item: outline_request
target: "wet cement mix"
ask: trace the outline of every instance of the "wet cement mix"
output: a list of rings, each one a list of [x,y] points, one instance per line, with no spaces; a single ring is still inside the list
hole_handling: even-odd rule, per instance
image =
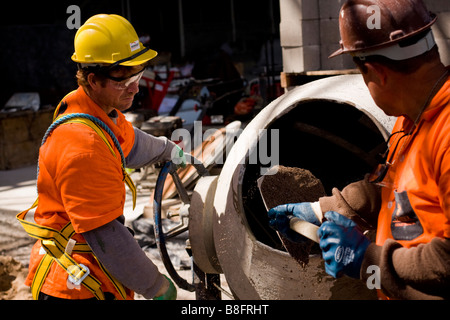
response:
[[[325,190],[320,180],[315,177],[309,170],[295,167],[286,167],[279,165],[276,173],[271,175],[265,175],[260,186],[260,190],[266,205],[269,209],[282,204],[305,202],[315,202],[321,197],[326,195]],[[288,253],[303,267],[309,262],[309,256],[311,248],[314,244],[314,242],[304,237],[304,241],[300,242],[295,242],[278,233],[281,240]]]

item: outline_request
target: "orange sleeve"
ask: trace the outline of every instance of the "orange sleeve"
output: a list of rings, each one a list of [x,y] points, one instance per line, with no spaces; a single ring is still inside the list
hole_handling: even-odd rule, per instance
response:
[[[445,217],[444,225],[438,227],[442,227],[444,232],[443,237],[450,239],[450,148],[447,147],[440,158],[441,159],[440,170],[440,176],[438,180],[439,192],[439,201]]]

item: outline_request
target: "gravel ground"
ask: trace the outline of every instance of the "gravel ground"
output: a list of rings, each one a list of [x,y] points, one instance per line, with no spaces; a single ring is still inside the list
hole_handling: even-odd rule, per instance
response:
[[[36,196],[35,177],[36,171],[35,167],[28,167],[20,169],[5,171],[0,171],[0,300],[22,300],[31,299],[28,287],[22,285],[28,271],[29,257],[31,248],[35,241],[26,234],[16,218],[17,213],[31,205]],[[132,227],[136,233],[135,238],[148,256],[157,266],[162,273],[168,275],[160,256],[159,251],[156,247],[153,232],[152,219],[142,217],[143,208],[149,201],[150,192],[154,178],[152,173],[139,187],[138,204],[135,210],[131,213],[129,197],[124,211],[127,219],[127,226]],[[186,232],[166,242],[167,247],[172,263],[180,276],[189,281],[193,278],[190,268],[191,260],[185,249],[185,244],[189,233]],[[178,288],[178,300],[195,300],[195,293]],[[222,286],[229,292],[225,278],[221,275]],[[175,223],[168,220],[164,224],[170,227]],[[27,220],[32,218],[32,211],[27,216]],[[136,295],[136,299],[141,300],[142,296]],[[227,296],[222,294],[222,299],[227,300]]]
[[[28,265],[31,248],[35,241],[26,234],[15,218],[15,212],[10,212],[0,211],[0,300],[27,300],[32,298],[28,288],[22,284],[28,272]],[[172,263],[180,276],[189,281],[192,279],[191,260],[185,249],[185,244],[187,237],[187,232],[171,240],[166,243],[167,247]],[[160,256],[153,237],[153,232],[146,234],[136,231],[136,238],[147,255],[157,266],[161,273],[168,275]],[[178,300],[196,300],[195,293],[178,288]],[[140,224],[140,227],[151,228],[151,224],[150,219],[136,219],[136,224]],[[225,279],[222,274],[221,278],[222,286],[229,292]],[[144,298],[137,294],[135,300],[143,300]],[[227,295],[222,295],[222,299],[228,300]]]

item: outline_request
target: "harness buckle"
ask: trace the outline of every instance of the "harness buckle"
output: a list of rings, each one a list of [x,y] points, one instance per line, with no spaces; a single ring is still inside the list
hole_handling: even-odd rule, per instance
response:
[[[81,268],[81,269],[76,265],[72,265],[67,268],[67,272],[69,273],[68,278],[68,282],[69,282],[75,286],[79,286],[83,281],[90,273],[90,271],[88,267],[82,264],[78,264]]]

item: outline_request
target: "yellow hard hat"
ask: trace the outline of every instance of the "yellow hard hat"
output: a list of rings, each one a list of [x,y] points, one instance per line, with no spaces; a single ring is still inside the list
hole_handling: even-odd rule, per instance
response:
[[[121,16],[112,14],[99,14],[91,17],[80,27],[75,36],[74,43],[75,51],[71,58],[77,63],[90,65],[101,64],[132,66],[143,64],[156,56],[157,52],[151,49],[144,47],[130,22]]]

